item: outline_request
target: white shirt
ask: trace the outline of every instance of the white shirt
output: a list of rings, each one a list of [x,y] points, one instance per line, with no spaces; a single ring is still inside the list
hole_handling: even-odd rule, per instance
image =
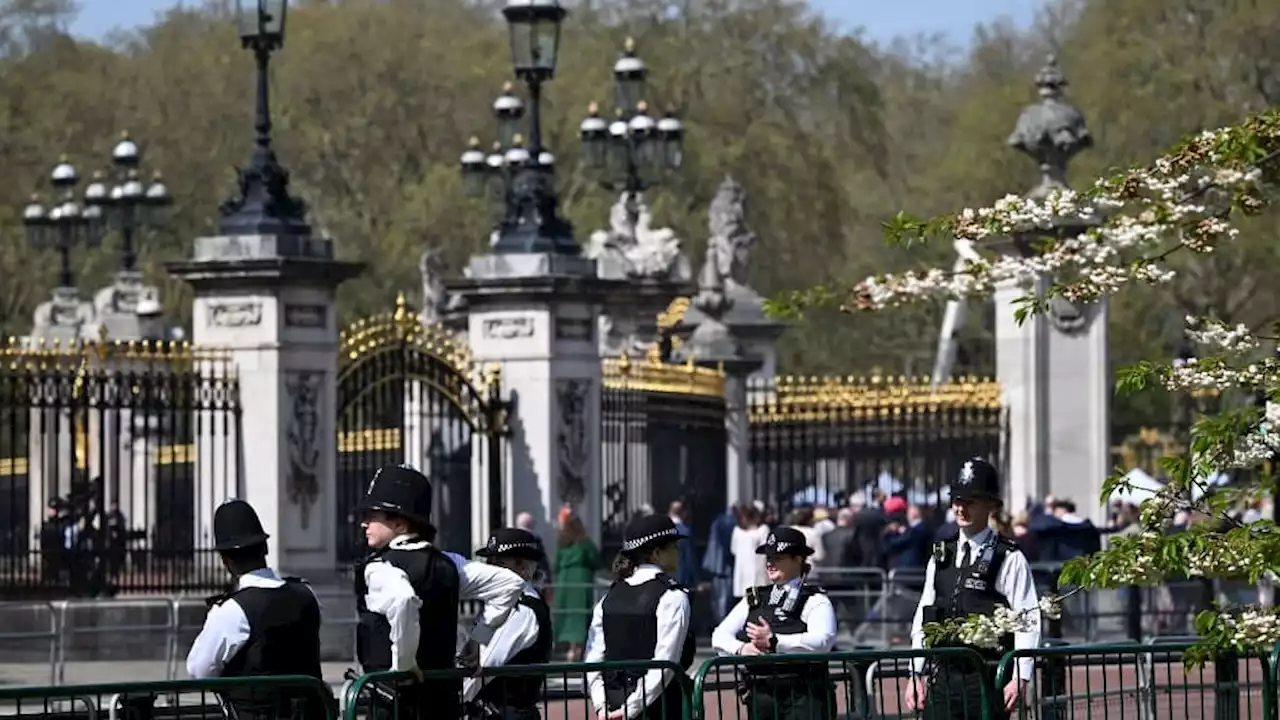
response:
[[[995,591],[1004,596],[1012,610],[1026,613],[1030,616],[1029,631],[1014,633],[1014,649],[1037,649],[1040,645],[1041,635],[1038,597],[1029,565],[1024,554],[1017,550],[1006,555],[996,579]],[[935,559],[932,555],[928,562],[920,601],[913,618],[911,631],[912,647],[917,650],[924,647],[923,610],[935,603]],[[954,566],[959,567],[967,546],[971,562],[976,562],[980,550],[987,542],[995,539],[993,530],[988,527],[970,537],[961,529],[957,543]],[[1027,682],[1033,678],[1035,659],[1031,657],[1020,657],[1018,663],[1018,677]],[[914,658],[913,662],[914,670],[918,675],[923,672],[924,658]]]
[[[390,627],[392,671],[410,671],[416,667],[416,655],[420,638],[419,613],[422,604],[403,570],[385,561],[376,561],[366,564],[364,573],[367,590],[365,601],[369,610],[385,616]],[[526,584],[522,578],[510,570],[496,566],[469,561],[457,554],[444,552],[458,570],[460,600],[481,600],[485,606],[472,631],[472,638],[482,645],[491,640],[494,630],[502,624],[518,603]],[[411,536],[400,536],[391,541],[388,548],[400,550],[421,550],[430,544]]]
[[[657,637],[652,660],[679,663],[690,622],[690,604],[687,591],[672,588],[666,591],[659,600],[656,611],[657,625]],[[639,718],[647,707],[658,700],[668,683],[674,680],[674,671],[655,668],[647,671],[625,702],[626,719]],[[588,635],[584,659],[586,663],[602,663],[607,655],[603,631],[603,599],[594,608]],[[591,672],[586,675],[592,704],[598,712],[607,710],[603,676],[598,672]],[[654,564],[642,564],[624,582],[632,587],[649,581],[664,570]]]
[[[198,679],[220,677],[224,667],[250,639],[251,633],[248,619],[243,610],[233,597],[210,608],[201,631],[193,642],[186,660],[186,667],[191,676]],[[237,590],[252,587],[267,588],[279,588],[286,584],[271,568],[262,568],[240,576],[237,581]]]
[[[757,553],[756,549],[765,542],[769,533],[769,526],[761,525],[753,529],[734,528],[731,537],[730,551],[734,558],[732,588],[734,597],[743,597],[747,588],[768,584],[769,580],[765,568],[765,556]]]
[[[507,619],[493,634],[488,643],[482,644],[479,649],[479,667],[491,668],[504,666],[518,653],[533,646],[537,640],[540,628],[533,610],[522,604],[517,604]],[[464,682],[464,702],[473,700],[483,685],[493,678],[483,678],[469,677]],[[532,585],[526,584],[523,595],[537,598],[539,595]]]
[[[790,634],[777,634],[777,653],[829,653],[836,643],[837,625],[834,607],[825,593],[815,593],[807,598],[799,616],[806,625],[805,632]],[[737,640],[737,633],[745,627],[749,613],[748,600],[744,597],[715,629],[712,635],[712,645],[720,656],[737,655],[748,643]],[[793,588],[798,590],[802,579],[796,578],[774,589],[786,592]],[[770,604],[774,604],[774,598],[770,597]]]

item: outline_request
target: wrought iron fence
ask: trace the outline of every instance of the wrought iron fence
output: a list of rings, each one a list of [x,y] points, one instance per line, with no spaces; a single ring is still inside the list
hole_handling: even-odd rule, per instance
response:
[[[654,359],[634,362],[625,358],[604,361],[601,409],[602,433],[602,540],[606,556],[619,549],[626,522],[645,506],[662,513],[672,501],[680,501],[688,514],[688,522],[695,538],[705,538],[714,519],[726,506],[726,419],[723,372],[690,365],[670,365]]]
[[[872,376],[868,378],[796,377],[752,381],[748,390],[754,498],[785,511],[798,504],[831,504],[866,488],[877,488],[888,494],[904,493],[912,503],[923,506],[940,506],[946,503],[945,489],[965,459],[980,456],[997,462],[1004,426],[998,384],[990,380],[964,377],[932,389],[926,379]]]
[[[0,351],[0,597],[113,595],[117,593],[203,591],[225,585],[225,572],[212,554],[211,517],[216,504],[238,494],[241,463],[239,383],[228,357],[218,353],[196,351],[188,344],[101,343],[11,345]]]

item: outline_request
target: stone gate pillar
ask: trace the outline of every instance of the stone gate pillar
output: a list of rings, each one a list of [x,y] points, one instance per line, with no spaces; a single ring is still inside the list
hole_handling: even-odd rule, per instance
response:
[[[1008,508],[1020,512],[1029,497],[1038,503],[1046,495],[1074,500],[1080,514],[1102,521],[1100,489],[1110,470],[1110,400],[1112,389],[1107,346],[1107,302],[1082,304],[1053,296],[1046,312],[1017,325],[1014,302],[1023,295],[1045,292],[1053,278],[1041,277],[1022,285],[1010,282],[996,288],[997,373],[1008,412],[1008,431],[1004,448],[1009,480]],[[1052,56],[1035,78],[1040,100],[1024,110],[1008,143],[1038,162],[1042,175],[1039,185],[1027,195],[1040,200],[1069,189],[1066,180],[1067,162],[1073,155],[1093,144],[1082,113],[1065,99],[1063,89],[1068,84]],[[1000,251],[1026,258],[1035,254],[1042,237],[1067,238],[1086,232],[1094,218],[1083,219],[1008,238]]]
[[[212,547],[212,509],[233,496],[253,504],[271,537],[269,561],[273,567],[319,581],[333,572],[335,564],[336,462],[336,383],[338,336],[334,292],[340,283],[358,274],[363,265],[333,259],[333,242],[308,236],[223,235],[196,239],[191,261],[169,264],[169,273],[188,282],[194,288],[193,343],[196,348],[228,351],[239,381],[240,423],[240,456],[233,487],[209,458],[201,457],[201,431],[197,431],[196,543],[200,548]]]
[[[501,498],[491,497],[487,471],[476,473],[473,482],[473,544],[482,544],[495,520],[508,526],[519,512],[533,513],[537,530],[548,548],[554,547],[556,514],[566,502],[573,506],[597,544],[600,540],[601,504],[601,354],[597,331],[602,302],[613,282],[598,279],[594,261],[579,256],[552,252],[504,253],[472,257],[469,278],[449,283],[451,290],[464,297],[469,312],[468,337],[474,359],[483,366],[498,366],[503,397],[511,403],[510,436],[503,465]]]

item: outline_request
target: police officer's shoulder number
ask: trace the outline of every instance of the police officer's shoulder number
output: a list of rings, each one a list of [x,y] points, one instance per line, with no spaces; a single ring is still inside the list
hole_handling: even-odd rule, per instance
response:
[[[804,582],[806,583],[802,583],[802,590],[806,591],[811,594],[826,594],[825,588],[818,584]]]

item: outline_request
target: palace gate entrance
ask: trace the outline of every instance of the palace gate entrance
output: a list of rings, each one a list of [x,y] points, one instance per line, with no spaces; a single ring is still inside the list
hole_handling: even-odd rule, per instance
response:
[[[338,562],[350,563],[366,552],[356,508],[376,470],[384,465],[406,463],[419,469],[431,479],[435,496],[433,510],[440,548],[469,555],[471,550],[472,487],[484,487],[497,500],[489,506],[501,513],[503,443],[506,432],[506,406],[500,398],[500,382],[496,373],[479,378],[466,348],[459,345],[448,331],[437,325],[424,325],[399,297],[395,310],[358,321],[342,332],[337,383],[337,486]]]

